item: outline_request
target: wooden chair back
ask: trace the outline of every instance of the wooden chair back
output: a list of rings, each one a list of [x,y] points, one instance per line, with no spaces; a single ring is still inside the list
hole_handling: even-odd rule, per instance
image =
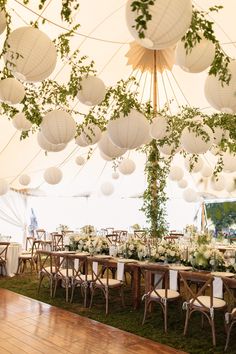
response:
[[[135,237],[141,240],[145,240],[147,236],[147,231],[143,229],[137,229],[139,230],[134,230],[134,237]]]
[[[168,283],[168,278],[169,268],[163,265],[147,265],[142,268],[143,272],[144,270],[145,288],[145,292],[146,296],[148,296],[154,291],[158,299],[160,297],[157,292],[157,289],[165,289],[165,297],[167,297]]]
[[[8,248],[10,244],[10,242],[0,242],[0,263],[4,263],[3,262],[5,263],[7,259],[7,256]]]
[[[37,250],[38,259],[39,263],[39,272],[44,272],[49,278],[53,271],[52,253],[53,252],[43,250]]]
[[[39,240],[44,240],[45,242],[46,238],[46,231],[43,229],[36,229],[35,232],[36,234],[36,238]]]
[[[227,305],[228,307],[228,311],[231,311],[232,309],[232,308],[236,307],[236,279],[234,278],[226,277],[222,277],[223,285],[228,297]],[[236,316],[236,311],[235,313],[235,318]]]
[[[63,239],[63,234],[56,233],[52,233],[51,235],[52,239],[52,247],[53,251],[59,251],[63,250],[64,246]]]
[[[74,254],[70,254],[69,256],[68,254],[68,265],[69,267],[72,271],[72,277],[82,282],[87,282],[88,270],[87,256],[78,255]]]
[[[107,234],[106,237],[110,244],[115,244],[120,243],[121,239],[120,234],[118,233],[113,232],[112,234]]]

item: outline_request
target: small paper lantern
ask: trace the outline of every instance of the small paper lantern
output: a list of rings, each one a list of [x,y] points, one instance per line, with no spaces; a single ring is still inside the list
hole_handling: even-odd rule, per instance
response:
[[[209,167],[211,166],[205,165],[204,165],[200,172],[203,177],[211,177],[214,171],[213,168]]]
[[[224,128],[219,127],[215,127],[213,128],[214,136],[214,142],[216,145],[220,144],[221,140],[224,139],[229,139],[229,131],[227,130],[222,129]]]
[[[4,179],[0,179],[0,196],[1,196],[7,193],[9,189],[9,185],[7,181]]]
[[[191,188],[188,188],[183,191],[183,197],[185,201],[190,203],[192,202],[196,202],[198,198],[197,192]]]
[[[84,165],[85,164],[85,160],[84,157],[80,156],[77,156],[75,162],[76,160],[76,163],[80,166]]]
[[[89,124],[83,128],[83,130],[81,133],[81,137],[84,142],[88,145],[93,145],[98,142],[101,138],[102,134],[101,129],[96,125],[92,123]]]
[[[210,75],[209,74],[205,82],[205,95],[207,100],[211,106],[218,110],[222,112],[231,114],[236,113],[236,102],[235,98],[236,86],[236,61],[232,60],[228,66],[228,70],[231,75],[231,78],[229,84],[224,84],[223,86],[218,76]]]
[[[42,81],[48,77],[53,71],[56,65],[57,55],[56,47],[47,35],[38,29],[33,27],[21,27],[11,32],[7,40],[8,49],[4,57],[5,62],[9,70],[11,70],[15,77],[25,81],[34,82]]]
[[[8,104],[16,104],[20,103],[23,99],[25,95],[25,91],[24,87],[19,81],[14,78],[5,78],[7,79],[0,80],[0,100]]]
[[[14,127],[18,130],[23,131],[27,131],[31,129],[32,125],[32,123],[26,118],[25,113],[21,112],[23,113],[18,113],[13,116],[12,121]]]
[[[171,166],[169,174],[169,179],[171,179],[173,181],[179,181],[183,178],[184,174],[184,173],[181,167],[177,166]]]
[[[230,179],[232,180],[227,181],[225,189],[230,193],[234,192],[236,189],[236,184],[234,179]]]
[[[152,121],[150,128],[150,135],[155,139],[162,139],[167,135],[168,121],[166,117],[161,117],[163,116],[159,115]]]
[[[211,186],[213,190],[217,191],[221,191],[225,189],[225,185],[226,185],[224,176],[220,175],[218,176],[216,177],[218,178],[212,177],[211,180]]]
[[[76,133],[76,124],[74,120],[69,113],[62,110],[52,110],[44,116],[43,120],[41,124],[41,131],[44,136],[50,143],[55,144],[66,144],[73,139]]]
[[[223,171],[228,172],[232,172],[236,171],[236,154],[232,154],[228,152],[224,152],[222,153],[223,165]]]
[[[129,113],[126,117],[121,113],[120,117],[114,120],[111,120],[108,122],[107,129],[109,137],[114,144],[121,148],[126,149],[133,149],[138,147],[142,145],[146,140],[149,134],[149,124],[145,116],[141,113],[133,109]]]
[[[177,182],[179,187],[183,189],[187,187],[188,186],[188,182],[184,179],[182,179]]]
[[[181,143],[186,152],[193,154],[202,154],[208,151],[211,147],[213,143],[214,138],[213,137],[213,133],[209,126],[205,125],[201,126],[200,129],[206,133],[208,137],[206,142],[206,137],[196,132],[191,130],[187,127],[184,128],[181,135]]]
[[[58,152],[64,150],[66,146],[67,145],[63,143],[61,144],[52,144],[46,139],[42,133],[43,132],[38,132],[37,137],[37,141],[40,147],[44,150],[50,152]]]
[[[191,0],[168,0],[170,1],[162,0],[154,1],[154,5],[149,6],[149,12],[152,17],[150,21],[147,22],[147,28],[145,31],[145,38],[141,40],[135,27],[136,23],[135,20],[138,16],[136,11],[132,11],[131,6],[132,0],[128,0],[126,7],[126,17],[128,28],[135,40],[145,47],[151,49],[161,49],[169,47],[175,44],[181,39],[191,23],[192,11],[192,4]]]
[[[86,147],[90,144],[86,144],[88,143],[84,141],[82,136],[80,135],[82,134],[78,135],[75,139],[75,143],[80,146],[82,147]]]
[[[108,196],[112,194],[113,194],[114,190],[114,187],[112,183],[110,182],[104,182],[101,186],[101,191],[103,195]]]
[[[7,25],[6,13],[3,9],[1,12],[0,10],[0,33],[1,35],[4,31]]]
[[[121,156],[127,151],[126,149],[122,149],[115,145],[113,143],[109,137],[108,132],[106,131],[102,133],[102,136],[99,142],[98,143],[98,147],[101,152],[107,156],[112,158],[116,158]]]
[[[87,76],[82,79],[81,84],[82,89],[78,91],[77,96],[80,102],[89,106],[93,106],[99,104],[104,100],[106,92],[106,88],[104,83],[100,78],[93,76]]]
[[[185,167],[188,172],[196,173],[200,171],[202,168],[204,163],[202,158],[199,155],[197,161],[193,160],[193,167],[191,171],[190,170],[190,161],[191,161],[190,157],[186,157],[184,161],[184,163]]]
[[[136,167],[135,163],[130,159],[123,159],[120,163],[118,167],[120,173],[124,174],[125,175],[129,175],[133,173],[135,171]]]
[[[163,144],[162,146],[158,146],[159,151],[165,155],[170,156],[168,155],[177,154],[181,149],[181,147],[176,147],[176,144],[175,143],[171,143],[169,146],[167,143]]]
[[[210,66],[214,59],[215,55],[215,46],[211,41],[200,35],[202,37],[201,41],[194,46],[188,53],[186,53],[185,42],[179,40],[176,50],[176,64],[180,66],[184,71],[192,73],[197,73],[201,72],[205,70]]]
[[[63,175],[61,170],[59,168],[55,167],[49,167],[51,168],[47,168],[44,173],[44,178],[47,183],[50,184],[54,185],[59,183],[62,179]]]
[[[20,184],[25,186],[29,185],[29,184],[31,180],[31,178],[26,174],[24,174],[19,177],[19,182]]]
[[[119,178],[119,173],[115,171],[115,172],[112,173],[112,178],[116,180],[117,179]]]

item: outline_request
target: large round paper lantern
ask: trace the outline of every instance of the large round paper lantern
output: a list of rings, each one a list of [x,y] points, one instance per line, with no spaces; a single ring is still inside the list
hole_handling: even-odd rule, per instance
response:
[[[220,81],[218,76],[210,75],[209,74],[205,82],[205,95],[207,100],[211,106],[218,110],[222,112],[231,114],[236,113],[236,102],[235,98],[236,90],[236,61],[232,60],[228,66],[229,73],[231,74],[231,78],[229,84],[224,84]]]
[[[11,70],[15,77],[25,81],[34,82],[42,81],[48,77],[53,71],[56,65],[57,55],[56,47],[47,35],[38,29],[33,27],[21,27],[11,32],[7,40],[8,49],[4,57],[5,62],[9,70]]]
[[[184,174],[183,169],[181,167],[173,165],[174,166],[171,166],[169,174],[169,179],[171,179],[173,181],[179,181],[183,178]]]
[[[161,146],[158,146],[159,151],[165,155],[170,156],[168,155],[177,154],[181,149],[181,148],[179,145],[177,148],[175,143],[171,143],[170,145],[166,143]]]
[[[202,125],[199,129],[205,133],[203,136],[198,130],[197,134],[196,132],[191,130],[187,127],[184,128],[181,135],[181,143],[186,152],[193,154],[202,154],[208,151],[211,147],[213,143],[214,138],[213,137],[213,133],[210,127],[206,125]],[[207,135],[206,137],[205,134]],[[207,137],[207,142],[206,140]]]
[[[76,160],[76,163],[80,166],[84,165],[85,164],[85,160],[83,156],[77,156],[75,162]]]
[[[226,172],[232,172],[236,171],[236,154],[231,153],[227,152],[223,152],[222,154],[223,164],[223,170]]]
[[[112,174],[112,178],[116,180],[117,179],[118,179],[120,175],[119,174],[117,171],[114,171]]]
[[[81,137],[84,142],[88,145],[93,145],[98,142],[101,138],[102,134],[101,129],[96,125],[92,123],[89,124],[83,128],[83,130],[81,133]]]
[[[80,135],[82,134],[78,135],[75,139],[75,143],[80,146],[83,147],[87,147],[89,144],[82,139],[84,138]]]
[[[128,175],[132,174],[135,170],[136,166],[134,162],[130,159],[123,159],[120,163],[118,167],[120,173],[125,174],[123,175]]]
[[[193,160],[189,157],[186,157],[184,163],[185,167],[188,172],[196,173],[200,171],[202,168],[204,163],[202,158],[199,155],[197,161]],[[192,170],[191,168],[191,161],[193,165]]]
[[[136,24],[135,20],[138,16],[137,11],[132,11],[131,6],[132,0],[128,0],[126,7],[126,16],[128,28],[135,40],[139,42],[143,46],[150,49],[161,49],[170,47],[176,44],[183,36],[191,23],[192,11],[192,4],[191,0],[162,0],[154,1],[154,5],[149,6],[149,12],[152,17],[150,21],[147,22],[147,28],[145,31],[145,39],[140,39],[136,28]]]
[[[221,139],[227,139],[225,140],[229,139],[229,131],[227,130],[222,129],[224,128],[219,127],[215,127],[213,128],[214,136],[214,142],[216,145],[221,144],[219,143],[223,140]]]
[[[24,174],[19,177],[19,182],[20,184],[25,186],[29,185],[29,184],[31,180],[30,176],[26,175],[28,174]]]
[[[221,191],[225,189],[226,184],[224,176],[220,175],[218,175],[217,178],[213,177],[212,176],[211,182],[211,186],[213,190],[217,191]]]
[[[3,9],[1,12],[0,10],[0,33],[1,35],[4,31],[7,25],[6,13]]]
[[[188,182],[184,179],[182,179],[177,182],[177,183],[180,188],[184,189],[188,186]]]
[[[121,148],[128,149],[133,149],[138,147],[142,145],[146,140],[149,134],[149,124],[147,120],[143,114],[133,109],[129,113],[126,117],[122,113],[120,117],[114,120],[111,120],[108,122],[107,129],[109,137],[115,145]]]
[[[198,198],[197,192],[191,188],[188,188],[184,190],[183,193],[183,197],[186,202],[196,202]]]
[[[63,143],[61,144],[53,144],[48,141],[44,136],[40,130],[37,135],[37,141],[40,147],[44,150],[50,152],[58,152],[64,150],[66,146],[67,145]]]
[[[14,127],[18,130],[23,131],[27,131],[31,129],[32,125],[32,123],[26,118],[25,113],[21,112],[23,113],[18,113],[13,116],[12,121]]]
[[[61,170],[59,168],[55,167],[49,167],[51,168],[47,168],[44,173],[44,178],[47,183],[50,184],[54,185],[59,183],[62,179],[63,175]]]
[[[68,112],[61,110],[52,110],[44,116],[43,120],[41,124],[41,131],[44,136],[50,143],[55,144],[67,144],[71,140],[72,140],[76,133],[76,124],[74,120]]]
[[[11,104],[16,104],[20,103],[23,99],[25,95],[25,91],[24,87],[19,81],[14,78],[5,78],[7,79],[0,80],[0,100],[6,103]]]
[[[180,66],[184,71],[192,73],[198,73],[205,70],[210,66],[214,59],[215,55],[215,45],[209,40],[202,36],[201,41],[194,46],[191,50],[186,53],[185,42],[179,40],[176,50],[176,64]]]
[[[112,194],[113,194],[114,190],[114,187],[112,183],[110,182],[106,182],[102,183],[101,187],[101,191],[103,195],[108,196]]]
[[[234,192],[235,190],[236,192],[236,184],[234,179],[230,179],[230,180],[226,182],[226,184],[225,189],[230,193]]]
[[[211,167],[205,164],[204,165],[200,172],[203,177],[211,177],[214,171],[215,170]]]
[[[7,181],[4,179],[0,179],[0,196],[1,196],[7,193],[9,189],[9,185]]]
[[[99,104],[104,100],[106,92],[106,88],[104,83],[100,78],[93,76],[87,76],[82,79],[81,84],[81,90],[78,91],[77,96],[80,102],[89,106],[93,106]]]
[[[102,137],[98,143],[98,147],[101,152],[107,156],[112,158],[116,158],[121,156],[127,151],[126,149],[122,149],[115,145],[110,139],[107,131],[106,131],[102,133]]]
[[[100,155],[103,160],[108,161],[112,161],[113,158],[110,157],[105,154],[101,151],[100,150]]]
[[[167,135],[168,121],[166,117],[162,117],[161,115],[158,115],[152,122],[150,126],[150,135],[155,139],[162,139]]]

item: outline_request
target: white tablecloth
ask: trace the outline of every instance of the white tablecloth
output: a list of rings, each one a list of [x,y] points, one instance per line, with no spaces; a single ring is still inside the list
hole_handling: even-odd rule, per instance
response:
[[[18,243],[11,243],[8,248],[7,257],[7,275],[10,276],[14,276],[15,272],[16,274],[18,263],[18,256],[20,255],[22,248],[22,246]],[[1,249],[4,246],[0,246],[0,251]]]

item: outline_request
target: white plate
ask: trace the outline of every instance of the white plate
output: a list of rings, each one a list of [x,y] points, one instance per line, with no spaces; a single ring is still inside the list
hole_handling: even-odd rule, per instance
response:
[[[221,277],[234,277],[236,274],[228,272],[212,272],[210,273],[214,276]]]
[[[172,264],[174,265],[169,265],[169,269],[181,271],[185,271],[192,270],[192,267],[191,266],[177,265],[176,265]]]

